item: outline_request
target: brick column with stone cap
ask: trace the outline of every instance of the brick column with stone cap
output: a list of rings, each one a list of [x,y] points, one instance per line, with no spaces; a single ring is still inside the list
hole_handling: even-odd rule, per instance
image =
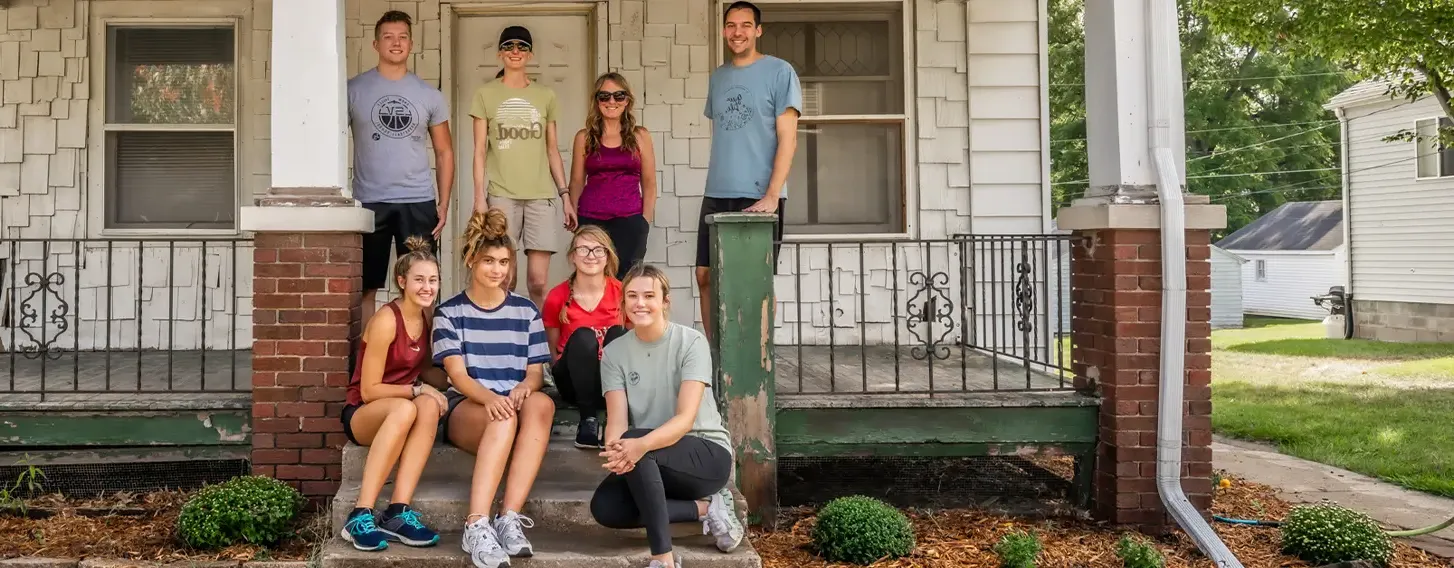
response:
[[[1082,237],[1072,251],[1072,361],[1076,387],[1101,397],[1099,437],[1093,483],[1094,513],[1101,519],[1157,532],[1173,526],[1158,496],[1155,477],[1161,342],[1161,245],[1157,205],[1078,205],[1062,210],[1057,223]],[[1187,309],[1182,470],[1182,486],[1192,503],[1204,513],[1211,504],[1210,291],[1210,230],[1225,225],[1225,208],[1187,195]]]

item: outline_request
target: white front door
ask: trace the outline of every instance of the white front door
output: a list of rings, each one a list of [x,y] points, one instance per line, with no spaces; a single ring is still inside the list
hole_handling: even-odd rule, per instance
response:
[[[494,11],[478,15],[460,14],[453,21],[453,121],[457,171],[450,225],[441,239],[443,251],[448,257],[444,271],[445,296],[464,289],[467,283],[457,242],[473,210],[473,118],[469,114],[473,94],[480,86],[493,79],[500,68],[496,47],[500,31],[511,25],[522,25],[531,31],[534,55],[528,68],[530,79],[555,90],[560,116],[556,124],[558,145],[567,179],[570,171],[572,141],[576,132],[584,126],[588,100],[602,53],[596,48],[597,18],[604,15],[595,2],[506,12]],[[568,276],[569,268],[563,252],[553,256],[548,280],[552,286]],[[525,258],[520,254],[516,291],[527,296]],[[560,225],[556,225],[564,249],[568,235]]]

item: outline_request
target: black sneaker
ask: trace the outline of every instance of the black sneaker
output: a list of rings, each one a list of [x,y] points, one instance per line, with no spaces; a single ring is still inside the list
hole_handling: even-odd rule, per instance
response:
[[[598,419],[594,417],[590,417],[582,420],[578,427],[578,432],[574,444],[577,448],[584,449],[600,449],[602,446],[599,435],[598,423]]]

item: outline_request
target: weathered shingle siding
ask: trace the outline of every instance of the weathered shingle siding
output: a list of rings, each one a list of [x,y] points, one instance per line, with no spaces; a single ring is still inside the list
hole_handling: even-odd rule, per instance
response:
[[[1454,304],[1454,216],[1454,178],[1416,180],[1415,148],[1412,142],[1382,142],[1383,137],[1402,130],[1412,130],[1417,119],[1440,116],[1440,108],[1431,97],[1411,103],[1385,102],[1349,108],[1349,213],[1353,294],[1362,300]]]

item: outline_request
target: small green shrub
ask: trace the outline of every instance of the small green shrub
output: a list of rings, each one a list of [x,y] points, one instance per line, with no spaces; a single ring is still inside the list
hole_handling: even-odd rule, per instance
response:
[[[906,516],[886,503],[866,496],[849,496],[835,499],[820,509],[812,535],[813,547],[819,555],[830,561],[867,565],[881,559],[902,557],[912,553],[915,543],[912,527]]]
[[[1377,523],[1366,515],[1331,503],[1295,506],[1289,513],[1281,526],[1282,547],[1284,552],[1316,565],[1362,560],[1384,565],[1391,559],[1393,548],[1390,539]]]
[[[1116,553],[1122,561],[1124,568],[1161,568],[1164,564],[1164,557],[1158,550],[1142,539],[1134,538],[1127,533],[1118,541]]]
[[[1020,531],[1016,531],[1004,535],[993,549],[1000,559],[1000,565],[1004,568],[1035,568],[1038,556],[1042,549],[1041,542],[1036,535]]]
[[[183,507],[178,520],[178,529],[181,540],[191,547],[206,549],[220,548],[239,543],[273,544],[287,534],[304,503],[303,497],[296,489],[276,479],[260,476],[240,476],[223,483],[206,487],[198,491]]]

